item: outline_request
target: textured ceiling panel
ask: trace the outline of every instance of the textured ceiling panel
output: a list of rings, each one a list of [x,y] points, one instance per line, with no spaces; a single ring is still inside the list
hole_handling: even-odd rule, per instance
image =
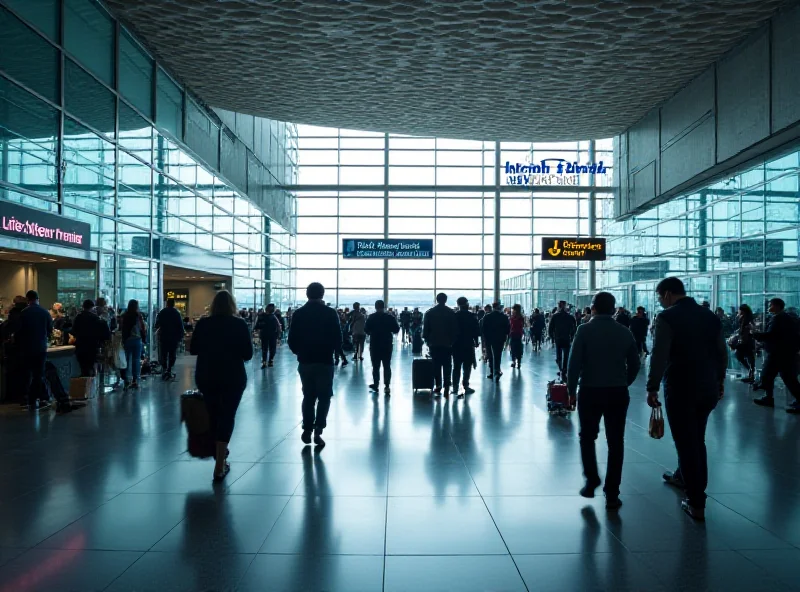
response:
[[[316,125],[444,137],[492,140],[549,141],[607,137],[624,130],[694,77],[785,3],[781,0],[404,0],[107,0],[110,7],[142,36],[159,57],[211,106],[282,120]]]

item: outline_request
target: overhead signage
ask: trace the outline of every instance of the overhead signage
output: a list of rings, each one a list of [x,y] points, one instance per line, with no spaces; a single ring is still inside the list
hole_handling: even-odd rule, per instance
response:
[[[188,300],[189,296],[188,290],[166,290],[165,293],[165,299],[172,299],[178,301],[184,301]]]
[[[431,259],[433,255],[433,239],[343,239],[342,248],[343,259]]]
[[[0,200],[0,232],[5,235],[23,239],[33,240],[53,245],[70,247],[90,251],[91,235],[91,228],[89,224],[81,221],[34,209],[10,202]]]
[[[544,237],[542,240],[542,261],[604,261],[606,258],[606,238],[582,238]]]
[[[513,163],[506,161],[505,165],[506,185],[542,186],[553,185],[560,185],[579,186],[581,174],[603,175],[607,174],[607,170],[602,161],[595,163],[580,164],[576,162],[568,162],[564,159],[552,158],[542,160],[537,163],[533,163],[527,160],[523,163]]]
[[[779,263],[784,261],[784,241],[779,239],[753,239],[724,243],[720,247],[720,262],[731,263]]]

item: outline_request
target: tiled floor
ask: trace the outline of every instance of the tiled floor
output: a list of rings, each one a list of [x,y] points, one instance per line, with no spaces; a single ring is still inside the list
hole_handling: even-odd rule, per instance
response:
[[[678,510],[679,494],[661,482],[660,473],[676,464],[670,437],[657,441],[649,439],[643,377],[634,385],[627,429],[622,510],[608,515],[600,498],[588,501],[576,495],[582,483],[575,417],[550,417],[545,410],[544,386],[555,370],[552,351],[526,356],[522,371],[508,369],[498,386],[479,375],[472,381],[478,392],[464,400],[434,400],[427,394],[411,395],[410,354],[405,347],[395,353],[393,397],[368,392],[369,362],[337,370],[336,389],[323,451],[303,446],[299,438],[300,386],[291,354],[282,346],[275,367],[263,372],[254,361],[231,447],[232,471],[223,485],[211,484],[212,463],[190,459],[185,453],[185,433],[179,422],[179,394],[191,384],[192,359],[183,358],[177,383],[148,382],[141,392],[109,395],[72,414],[31,416],[11,409],[0,414],[0,445],[5,452],[0,468],[0,592],[63,591],[354,591],[681,590],[800,590],[800,420],[781,411],[755,407],[745,386],[731,380],[726,398],[712,416],[707,437],[712,470],[706,524],[696,524]],[[607,447],[598,442],[601,465]]]

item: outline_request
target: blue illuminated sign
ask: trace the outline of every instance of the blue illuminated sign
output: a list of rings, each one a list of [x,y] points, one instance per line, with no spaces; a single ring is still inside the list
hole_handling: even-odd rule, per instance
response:
[[[433,239],[343,239],[342,246],[342,254],[344,259],[431,259],[433,255]]]

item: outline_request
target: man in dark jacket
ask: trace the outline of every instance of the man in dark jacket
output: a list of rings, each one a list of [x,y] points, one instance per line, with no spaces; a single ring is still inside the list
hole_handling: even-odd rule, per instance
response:
[[[399,316],[402,329],[402,343],[410,342],[410,329],[412,317],[411,311],[409,311],[408,307],[404,307],[404,309]]]
[[[254,330],[259,332],[259,337],[261,342],[262,354],[262,364],[260,368],[273,367],[277,345],[277,341],[282,331],[280,322],[275,315],[275,305],[271,303],[267,306],[266,311],[262,312],[258,315]]]
[[[375,312],[368,317],[364,326],[365,333],[370,336],[370,356],[372,365],[373,383],[369,385],[369,389],[378,392],[380,382],[380,369],[383,365],[384,376],[385,394],[390,395],[391,370],[390,364],[393,348],[394,337],[400,329],[394,316],[385,311],[385,304],[383,300],[377,300],[375,304]]]
[[[655,319],[655,333],[649,373],[647,381],[648,403],[653,408],[661,406],[658,396],[659,384],[663,381],[666,411],[678,457],[678,470],[664,474],[664,481],[685,489],[687,498],[681,503],[682,510],[695,520],[704,520],[708,474],[705,434],[709,415],[723,395],[728,356],[720,321],[709,309],[701,306],[692,298],[687,297],[683,283],[676,277],[669,277],[659,283],[656,289],[659,302],[664,309]]]
[[[166,307],[159,312],[156,319],[154,327],[158,331],[159,339],[159,351],[163,368],[162,379],[169,380],[175,377],[172,371],[176,361],[176,353],[181,341],[185,334],[184,323],[180,313],[175,307],[175,300],[169,297],[166,302]]]
[[[334,362],[334,352],[341,348],[342,337],[338,313],[323,302],[324,288],[320,283],[314,282],[308,286],[306,291],[308,302],[294,312],[288,339],[289,348],[297,356],[299,373],[303,392],[302,414],[303,418],[301,439],[306,444],[311,443],[311,435],[313,430],[315,444],[319,446],[326,445],[320,436],[327,424],[326,420],[333,392]]]
[[[457,334],[453,349],[453,363],[452,382],[454,395],[458,393],[458,387],[463,369],[463,382],[464,394],[471,394],[475,392],[469,385],[472,368],[476,363],[475,350],[479,344],[480,330],[477,315],[470,310],[468,300],[464,297],[460,297],[457,301],[459,308],[455,315],[457,328]],[[458,395],[459,399],[465,395]]]
[[[628,328],[630,327],[631,319],[629,314],[627,310],[623,307],[618,307],[615,317],[616,322]]]
[[[599,433],[600,419],[604,418],[608,452],[608,463],[604,490],[608,509],[616,510],[622,505],[619,495],[624,455],[624,434],[627,412],[630,400],[628,388],[635,380],[640,367],[639,354],[631,332],[613,320],[615,297],[607,292],[601,292],[594,296],[591,309],[592,319],[577,329],[568,362],[567,385],[569,395],[577,398],[580,427],[580,448],[586,483],[579,493],[585,497],[592,498],[601,481],[599,476],[595,448],[595,441]]]
[[[481,325],[482,336],[485,353],[489,366],[489,373],[487,378],[494,379],[499,382],[501,375],[502,377],[501,364],[502,352],[510,331],[510,322],[508,316],[503,313],[501,303],[495,302],[492,306],[492,311],[484,316]]]
[[[797,320],[788,315],[785,311],[785,302],[779,298],[773,298],[769,303],[769,312],[774,315],[766,332],[753,332],[755,340],[765,343],[766,357],[761,373],[761,386],[766,392],[763,398],[754,399],[754,403],[767,407],[774,407],[774,384],[776,377],[780,375],[786,387],[796,400],[785,409],[789,413],[796,414],[800,413],[800,384],[797,377],[798,372],[797,355],[800,348],[800,327]]]
[[[637,348],[639,352],[649,356],[649,353],[646,342],[650,322],[645,313],[644,307],[640,306],[637,309],[637,315],[630,319],[629,326],[631,332],[636,342]]]
[[[436,298],[438,304],[427,311],[424,316],[423,325],[423,338],[428,345],[434,366],[435,388],[433,392],[434,396],[440,396],[444,381],[444,396],[449,397],[452,366],[452,347],[456,337],[457,329],[455,313],[451,308],[446,306],[447,294],[439,293]]]
[[[111,339],[111,334],[108,325],[94,313],[95,304],[91,299],[83,302],[83,310],[76,317],[73,323],[72,334],[75,338],[75,351],[81,370],[81,376],[87,377],[94,376],[98,352],[103,343]]]
[[[53,330],[53,321],[49,312],[39,305],[39,297],[37,291],[29,290],[26,295],[28,306],[21,312],[19,329],[15,332],[15,342],[19,347],[18,351],[23,371],[22,377],[23,385],[30,410],[49,408],[49,396],[45,393],[44,378],[48,342]]]
[[[566,376],[567,364],[570,353],[571,342],[574,336],[576,330],[577,324],[574,317],[566,311],[566,301],[560,301],[558,311],[552,315],[549,325],[549,336],[556,346],[556,362],[562,377]]]

